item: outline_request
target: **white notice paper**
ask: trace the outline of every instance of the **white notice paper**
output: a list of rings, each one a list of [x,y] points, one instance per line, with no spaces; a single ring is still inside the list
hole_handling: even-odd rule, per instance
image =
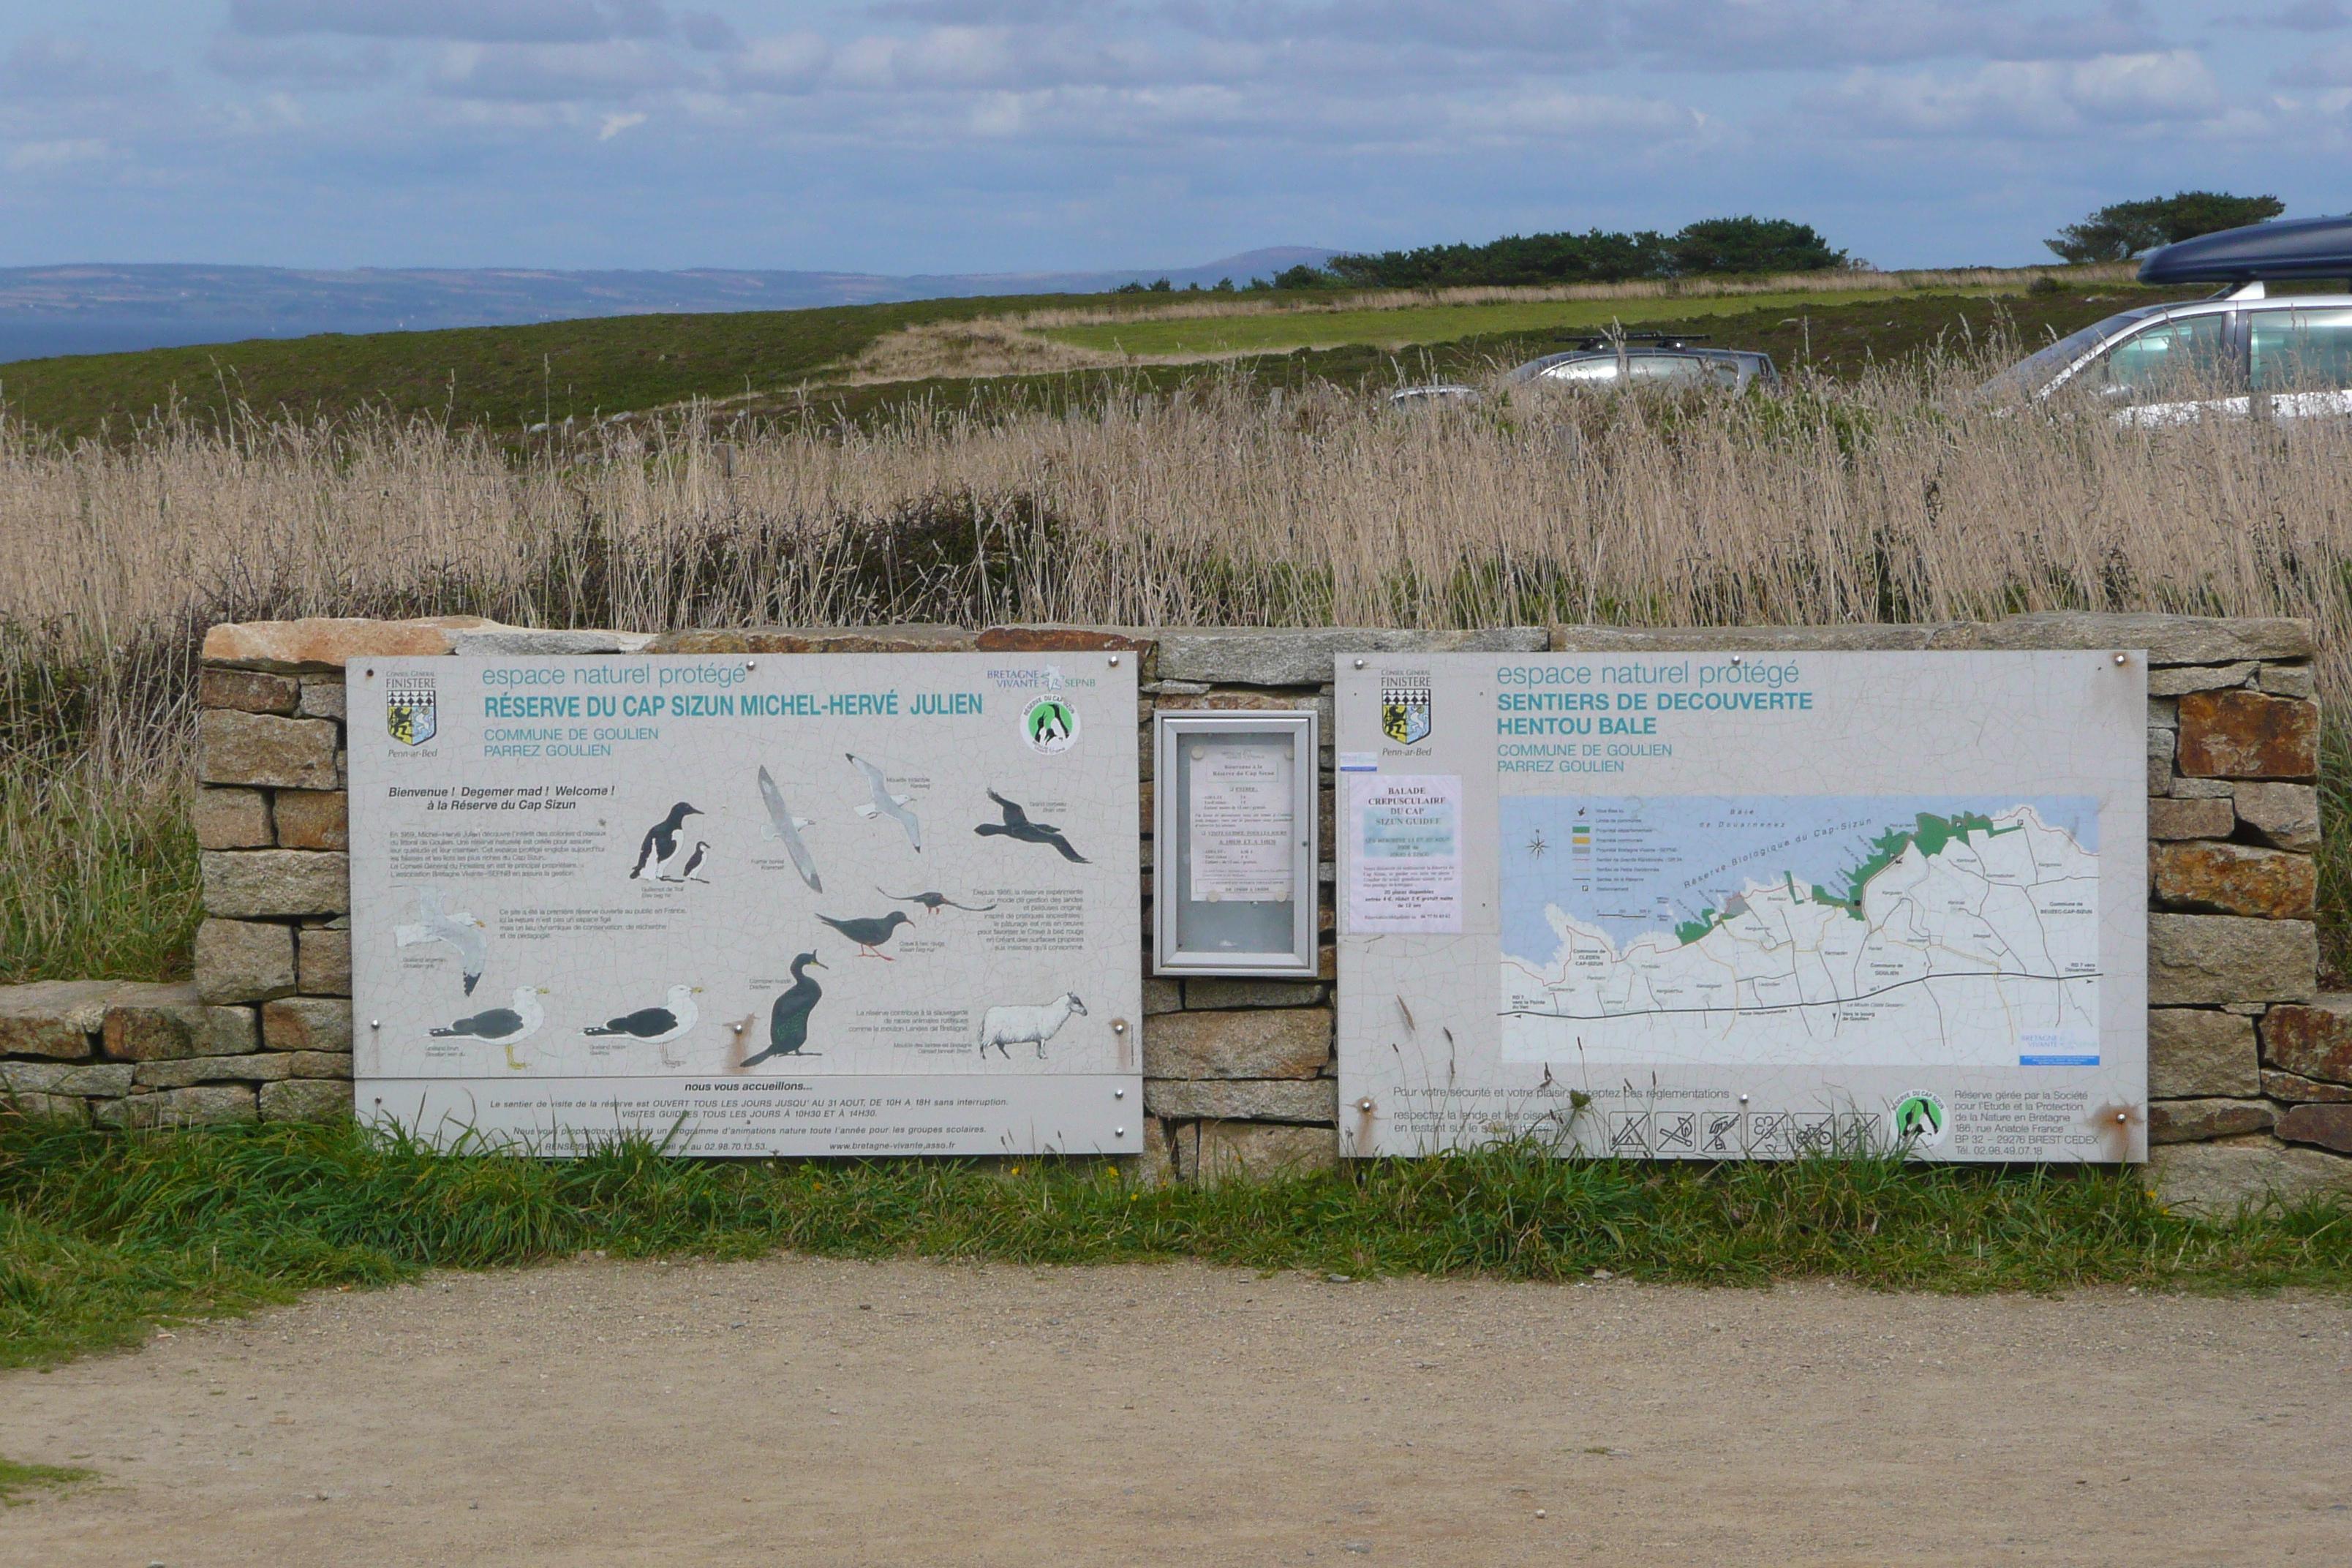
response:
[[[1352,931],[1459,933],[1463,929],[1459,811],[1462,791],[1460,775],[1351,775],[1349,779],[1351,846],[1349,894]]]
[[[1188,742],[1190,900],[1194,901],[1289,901],[1295,887],[1295,826],[1292,759],[1285,747]]]

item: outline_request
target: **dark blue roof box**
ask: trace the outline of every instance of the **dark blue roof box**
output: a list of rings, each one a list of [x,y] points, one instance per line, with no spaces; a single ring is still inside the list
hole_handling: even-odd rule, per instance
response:
[[[2200,236],[2157,249],[2146,258],[2137,272],[2140,282],[2157,284],[2352,278],[2352,216],[2273,221]]]

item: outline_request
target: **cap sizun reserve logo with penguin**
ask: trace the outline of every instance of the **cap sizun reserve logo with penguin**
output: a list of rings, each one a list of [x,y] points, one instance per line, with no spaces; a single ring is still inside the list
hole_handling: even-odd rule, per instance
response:
[[[1382,733],[1399,745],[1412,745],[1426,738],[1432,731],[1432,680],[1427,671],[1383,672],[1381,677],[1381,712]]]
[[[1076,709],[1060,694],[1040,697],[1028,705],[1023,718],[1024,735],[1031,748],[1041,754],[1053,755],[1068,751],[1078,740],[1080,722]]]
[[[401,674],[389,677],[385,690],[385,722],[391,740],[406,746],[419,746],[431,740],[436,731],[436,697],[435,679],[431,674]]]

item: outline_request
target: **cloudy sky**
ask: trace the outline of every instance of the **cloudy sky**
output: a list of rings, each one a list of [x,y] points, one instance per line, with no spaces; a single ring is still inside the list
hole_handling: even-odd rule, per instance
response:
[[[1735,211],[1798,217],[1879,266],[2041,260],[2041,237],[2102,202],[2196,186],[2278,194],[2295,216],[2344,210],[2352,112],[2352,0],[2218,0],[2209,5],[2048,0],[883,0],[831,5],[683,0],[0,0],[0,266],[97,259],[359,266],[731,267],[956,272],[1197,263],[1255,246],[1292,243],[1368,248],[1564,227],[1661,227]]]

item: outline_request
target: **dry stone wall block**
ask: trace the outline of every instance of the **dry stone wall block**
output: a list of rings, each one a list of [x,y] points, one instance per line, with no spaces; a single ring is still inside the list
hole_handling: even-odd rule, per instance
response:
[[[278,792],[273,804],[278,845],[288,849],[342,851],[348,849],[347,795],[343,791],[289,791]]]
[[[2277,1122],[2277,1135],[2286,1142],[2316,1145],[2341,1153],[2352,1153],[2352,1103],[2309,1103],[2294,1106]]]
[[[0,1061],[0,1095],[50,1095],[85,1099],[116,1099],[131,1093],[134,1069],[130,1064]]]
[[[347,1120],[353,1114],[353,1091],[351,1083],[324,1079],[290,1079],[263,1085],[257,1098],[257,1111],[262,1121],[328,1122]]]
[[[1254,1080],[1153,1079],[1145,1080],[1145,1109],[1153,1116],[1174,1120],[1237,1120],[1337,1126],[1336,1080],[1330,1079]]]
[[[1326,990],[1320,982],[1244,978],[1202,977],[1184,980],[1183,1004],[1188,1009],[1203,1010],[1310,1006],[1323,1003]]]
[[[2195,914],[2151,913],[2148,917],[2148,1001],[2154,1006],[2218,1005],[2233,1003],[2308,1001],[2315,994],[2318,954],[2315,926],[2311,921]]]
[[[2220,1142],[2176,1144],[2151,1150],[2150,1182],[2169,1206],[2188,1212],[2224,1217],[2243,1205],[2352,1193],[2352,1162],[2315,1149],[2290,1146],[2263,1134]]]
[[[200,776],[205,784],[320,790],[336,788],[337,726],[330,721],[283,717],[214,709],[199,715]]]
[[[201,849],[234,849],[268,847],[274,840],[268,796],[259,790],[227,787],[198,789],[191,805],[191,820]]]
[[[288,926],[215,918],[204,921],[194,941],[194,979],[200,999],[209,1004],[253,1003],[292,994],[296,987],[294,932]]]
[[[2308,920],[2315,913],[2316,877],[2315,861],[2307,856],[2231,843],[2188,842],[2159,844],[2150,853],[2156,894],[2162,902],[2176,907],[2275,920]]]
[[[2352,1101],[2352,1086],[2317,1081],[2290,1073],[2265,1068],[2261,1074],[2262,1091],[2269,1099],[2286,1104]]]
[[[2308,699],[2315,696],[2315,677],[2313,668],[2307,665],[2266,665],[2262,668],[2257,681],[2260,689],[2270,694],[2285,697]]]
[[[2217,668],[2185,667],[2151,669],[2147,678],[2147,693],[2151,699],[2171,698],[2196,692],[2244,687],[2258,667],[2250,661]]]
[[[268,1002],[261,1010],[263,1048],[269,1051],[317,1051],[348,1053],[352,1049],[353,1031],[351,1004],[342,999],[299,997]]]
[[[2279,849],[2302,853],[2315,852],[2320,843],[2320,822],[2317,789],[2313,785],[2278,783],[2243,782],[2232,784],[2234,815],[2264,843]]]
[[[2332,994],[2315,997],[2310,1005],[2273,1007],[2265,1014],[2261,1026],[2262,1058],[2267,1066],[2306,1079],[2352,1085],[2352,994]]]
[[[90,1121],[90,1102],[79,1097],[32,1093],[15,1095],[0,1093],[0,1119],[12,1113],[27,1121],[70,1127],[87,1127]]]
[[[1146,1076],[1167,1079],[1311,1079],[1321,1073],[1330,1059],[1333,1019],[1330,1011],[1321,1007],[1217,1012],[1187,1012],[1150,1016],[1144,1025],[1143,1064]]]
[[[346,659],[442,656],[454,652],[454,632],[500,628],[478,616],[456,616],[396,621],[355,617],[315,617],[287,621],[260,621],[216,624],[207,631],[202,655],[205,664],[284,673],[340,673]]]
[[[2184,775],[2221,778],[2311,780],[2317,775],[2319,712],[2315,703],[2242,690],[2190,694],[2180,698],[2178,766]]]
[[[1191,1175],[1197,1181],[1211,1182],[1232,1179],[1266,1179],[1334,1170],[1338,1163],[1336,1132],[1329,1128],[1208,1120],[1196,1124],[1197,1152]]]
[[[348,929],[306,928],[298,931],[298,989],[303,995],[347,997],[352,994],[351,933]]]
[[[806,653],[976,652],[977,635],[963,628],[941,626],[907,625],[870,628],[805,628],[774,627],[673,631],[655,636],[641,649],[647,654],[708,656]]]
[[[136,1082],[143,1088],[171,1089],[205,1083],[275,1080],[290,1075],[288,1056],[259,1053],[254,1056],[210,1058],[142,1062],[135,1068]]]
[[[31,1056],[72,1061],[92,1056],[92,1037],[102,1035],[109,1008],[117,1005],[161,1005],[188,998],[184,986],[110,981],[49,981],[0,988],[0,1055]]]
[[[257,1016],[249,1006],[205,1005],[198,1001],[194,984],[173,988],[182,994],[177,1000],[120,1004],[109,1007],[104,1019],[103,1044],[108,1058],[121,1061],[141,1062],[249,1054],[259,1049]]]
[[[287,849],[244,851],[205,851],[201,858],[206,913],[226,919],[318,916],[342,914],[349,907],[349,857],[342,852]]]
[[[2147,732],[2147,794],[2152,797],[2166,795],[2170,792],[2176,747],[2176,731],[2170,729],[2151,727]]]
[[[341,721],[347,718],[347,689],[345,678],[339,674],[310,676],[303,678],[296,711],[300,717],[326,719]]]
[[[205,667],[199,674],[198,704],[202,708],[290,716],[296,712],[300,693],[300,682],[289,677],[253,670]]]
[[[2255,1026],[2252,1019],[2215,1011],[2162,1008],[2149,1011],[2147,1033],[2149,1093],[2154,1100],[2212,1097],[2250,1098],[2263,1094]]]
[[[1332,680],[1335,656],[1342,653],[1540,652],[1549,646],[1549,633],[1542,627],[1509,627],[1471,631],[1433,632],[1394,628],[1316,628],[1302,630],[1241,628],[1165,628],[1156,634],[1159,648],[1157,672],[1160,679],[1260,687],[1321,686]]]
[[[94,1120],[105,1126],[142,1129],[165,1127],[250,1123],[258,1119],[255,1089],[242,1084],[205,1084],[134,1095],[124,1100],[103,1102],[93,1109]]]
[[[2227,839],[2236,829],[2237,815],[2227,798],[2183,799],[2158,797],[2150,799],[2147,807],[2147,833],[2151,840]]]
[[[2021,613],[1978,627],[1979,647],[1994,649],[2146,650],[2151,667],[2190,665],[2220,666],[2248,660],[2291,660],[2310,658],[2315,648],[2312,622],[2292,618],[2221,618],[2146,613],[2116,614],[2056,611]]]
[[[2262,1131],[2273,1126],[2277,1115],[2275,1108],[2262,1100],[2199,1099],[2152,1101],[2148,1110],[2148,1136],[2151,1145],[2203,1141]]]

